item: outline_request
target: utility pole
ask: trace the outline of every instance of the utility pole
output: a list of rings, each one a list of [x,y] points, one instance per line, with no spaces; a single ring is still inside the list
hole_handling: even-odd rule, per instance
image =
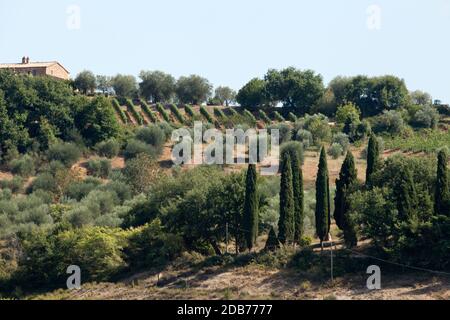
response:
[[[331,234],[329,234],[329,238],[331,243],[330,248],[331,248],[330,253],[331,251],[331,280],[332,284],[334,282],[333,267],[334,267],[333,264],[333,240],[331,236]]]

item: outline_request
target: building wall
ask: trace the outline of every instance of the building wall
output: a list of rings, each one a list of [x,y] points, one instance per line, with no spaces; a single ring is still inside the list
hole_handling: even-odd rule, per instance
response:
[[[36,76],[44,76],[46,75],[54,77],[59,79],[68,80],[69,78],[69,73],[62,67],[58,64],[55,64],[48,67],[29,67],[11,68],[15,73],[20,74],[26,74]]]
[[[27,74],[37,76],[42,76],[46,75],[46,68],[44,67],[39,68],[33,67],[29,67],[31,68],[15,68],[13,69],[15,73],[23,74]]]
[[[70,79],[69,78],[69,73],[63,68],[58,64],[54,64],[46,69],[46,74],[51,76],[66,80]]]

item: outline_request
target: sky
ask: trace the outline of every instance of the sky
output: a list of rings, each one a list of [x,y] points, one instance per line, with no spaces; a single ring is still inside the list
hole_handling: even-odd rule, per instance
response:
[[[419,89],[429,92],[433,98],[450,103],[450,0],[313,0],[126,0],[38,0],[0,0],[0,63],[19,62],[22,56],[29,56],[31,61],[60,61],[75,77],[78,72],[87,69],[97,74],[112,75],[119,73],[138,75],[141,70],[161,70],[176,76],[198,74],[207,78],[216,86],[227,85],[237,90],[252,78],[263,76],[269,68],[281,68],[292,66],[302,69],[311,69],[321,74],[326,84],[337,75],[350,76],[360,74],[372,76],[392,74],[404,79],[410,91]]]

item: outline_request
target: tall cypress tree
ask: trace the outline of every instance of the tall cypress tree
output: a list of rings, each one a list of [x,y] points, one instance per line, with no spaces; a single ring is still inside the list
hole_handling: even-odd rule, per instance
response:
[[[294,210],[294,241],[299,244],[303,236],[304,220],[304,196],[303,175],[302,170],[300,165],[300,161],[297,161],[296,172],[293,169],[294,189],[294,205],[295,203]]]
[[[345,214],[348,209],[348,202],[346,198],[346,191],[350,191],[349,188],[350,187],[357,183],[357,171],[355,165],[355,161],[352,153],[348,152],[340,171],[339,177],[336,181],[335,207],[334,218],[339,229],[343,230],[343,219]]]
[[[376,136],[372,133],[370,136],[369,141],[367,153],[367,160],[366,181],[366,186],[371,187],[372,187],[373,180],[372,182],[372,176],[376,169],[377,168],[380,156],[379,151],[379,146],[378,141]]]
[[[394,188],[394,192],[397,202],[397,207],[400,219],[403,221],[407,221],[415,215],[417,207],[417,202],[418,200],[415,185],[411,171],[409,168],[405,167],[401,176],[401,179],[397,183]]]
[[[336,184],[335,207],[334,218],[339,229],[344,230],[344,238],[347,245],[351,247],[356,246],[357,242],[355,229],[349,215],[350,204],[349,201],[349,196],[353,191],[357,184],[357,172],[353,155],[351,152],[348,152],[343,164],[339,175],[339,179],[336,180]]]
[[[447,154],[445,150],[441,150],[438,155],[437,179],[436,183],[435,206],[435,211],[436,215],[445,215],[450,216],[450,195],[448,178],[447,167]]]
[[[251,250],[256,242],[258,231],[259,216],[257,188],[257,173],[255,164],[250,164],[248,168],[246,180],[246,189],[243,216],[243,225],[246,243],[248,249]]]
[[[291,243],[294,239],[294,217],[295,207],[294,198],[293,183],[293,179],[290,154],[287,152],[282,160],[280,192],[280,214],[278,226],[279,226],[279,233],[278,237],[281,243],[286,244]]]
[[[331,221],[330,212],[330,201],[329,180],[329,176],[327,164],[326,152],[324,147],[322,147],[319,164],[319,168],[317,176],[316,185],[316,208],[315,212],[316,228],[316,232],[321,242],[321,243],[327,239],[329,234]]]

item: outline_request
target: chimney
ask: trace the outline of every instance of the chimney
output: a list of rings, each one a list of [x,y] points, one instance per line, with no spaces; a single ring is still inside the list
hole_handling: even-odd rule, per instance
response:
[[[24,55],[22,58],[22,64],[26,64],[26,58]]]

